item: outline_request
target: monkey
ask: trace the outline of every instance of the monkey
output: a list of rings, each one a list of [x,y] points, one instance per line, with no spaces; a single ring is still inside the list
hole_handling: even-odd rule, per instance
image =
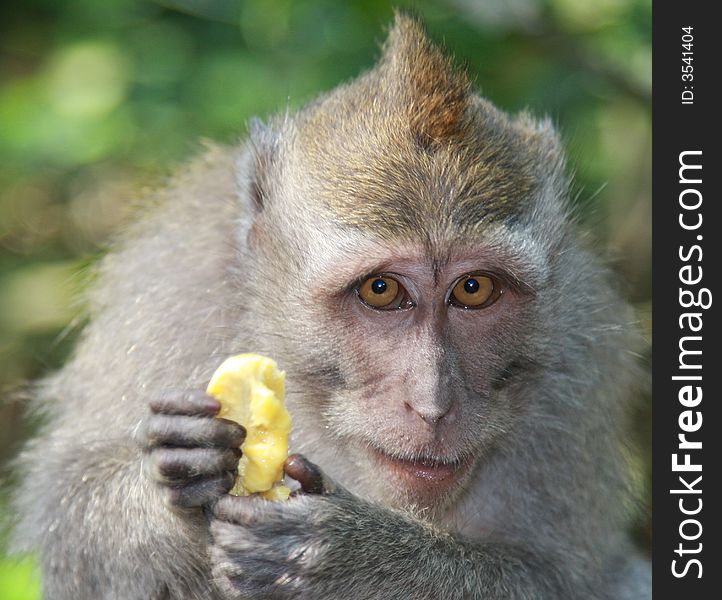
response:
[[[212,145],[178,172],[104,258],[90,294],[90,319],[68,364],[38,384],[36,405],[46,422],[17,459],[23,477],[15,496],[17,548],[38,551],[46,598],[449,600],[643,600],[651,597],[650,567],[631,542],[628,531],[636,506],[628,468],[629,410],[640,375],[634,356],[641,345],[632,310],[619,293],[613,276],[585,241],[569,203],[570,180],[559,135],[550,120],[504,113],[477,94],[468,76],[414,18],[398,12],[374,67],[297,110],[253,123],[247,140],[234,147]],[[254,351],[273,357],[287,373],[287,400],[294,424],[286,474],[299,483],[288,502],[229,496],[245,430],[217,416],[220,404],[203,392],[210,376],[225,356]]]

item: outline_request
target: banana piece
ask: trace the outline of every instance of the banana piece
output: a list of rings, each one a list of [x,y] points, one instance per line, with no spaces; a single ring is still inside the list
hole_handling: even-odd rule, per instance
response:
[[[245,442],[241,447],[243,454],[238,466],[238,478],[230,494],[243,496],[258,493],[271,501],[281,501],[288,498],[291,490],[282,484],[283,476],[283,464],[288,455],[288,438],[291,428],[291,417],[284,405],[285,393],[285,373],[279,370],[276,363],[272,359],[256,354],[241,354],[226,359],[216,371],[209,382],[206,392],[221,402],[221,408],[217,416],[235,421],[245,427],[247,434]]]

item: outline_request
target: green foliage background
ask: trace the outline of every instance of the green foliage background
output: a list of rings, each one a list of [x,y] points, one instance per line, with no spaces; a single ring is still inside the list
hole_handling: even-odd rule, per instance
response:
[[[128,219],[130,203],[144,186],[158,184],[170,169],[198,150],[201,137],[230,142],[242,138],[250,117],[295,107],[372,65],[393,13],[391,3],[378,0],[29,0],[0,7],[0,395],[0,465],[5,464],[29,430],[21,419],[22,401],[14,399],[24,383],[62,364],[76,337],[83,310],[76,299],[84,284],[77,274],[101,253],[104,244]],[[651,0],[430,0],[395,3],[421,15],[434,39],[442,40],[476,79],[484,94],[504,109],[552,115],[565,137],[576,178],[580,216],[625,282],[628,294],[638,306],[641,324],[650,336],[651,154]],[[38,598],[38,587],[27,562],[18,565],[0,557],[0,600]],[[640,486],[649,482],[649,401],[645,399],[639,408]],[[647,523],[640,523],[640,540],[649,543]]]

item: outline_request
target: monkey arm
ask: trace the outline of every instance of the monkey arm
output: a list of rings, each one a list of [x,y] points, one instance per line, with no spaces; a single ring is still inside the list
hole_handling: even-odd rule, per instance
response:
[[[39,549],[43,572],[43,585],[48,597],[62,599],[119,598],[125,599],[172,598],[216,598],[208,576],[210,569],[207,558],[208,523],[199,506],[216,498],[231,488],[245,432],[237,424],[213,417],[220,405],[200,392],[179,391],[155,395],[150,402],[150,413],[144,420],[137,439],[114,432],[113,423],[102,426],[106,419],[94,418],[94,428],[79,427],[77,419],[50,422],[45,435],[33,441],[22,455],[27,474],[15,501],[22,504],[23,519],[16,532],[19,547]]]
[[[212,598],[211,585],[199,573],[206,567],[207,524],[200,513],[171,511],[164,501],[162,489],[144,476],[141,452],[135,443],[126,437],[105,437],[85,431],[64,432],[59,434],[57,430],[33,441],[22,456],[22,462],[32,465],[15,501],[23,506],[23,519],[16,530],[17,546],[28,549],[39,548],[43,577],[43,587],[47,597],[59,600],[178,598]]]
[[[273,599],[363,599],[456,600],[482,598],[486,600],[564,600],[595,595],[582,590],[563,574],[559,561],[550,555],[530,549],[494,541],[468,540],[442,532],[406,514],[366,503],[333,484],[320,491],[316,480],[316,493],[297,494],[286,503],[276,504],[253,498],[222,497],[216,505],[211,530],[212,535],[211,558],[215,579],[228,598]]]
[[[180,430],[168,424],[178,406],[169,397],[153,399],[160,389],[203,389],[218,361],[217,355],[230,354],[209,331],[225,330],[219,305],[231,305],[225,270],[235,252],[229,241],[238,216],[234,193],[234,152],[216,147],[182,170],[175,183],[152,201],[158,203],[98,267],[97,285],[88,303],[92,318],[67,366],[38,385],[30,409],[48,419],[42,433],[29,442],[15,466],[18,479],[13,502],[19,519],[14,531],[15,549],[36,552],[40,561],[45,597],[60,600],[217,599],[209,576],[207,519],[197,504],[206,493],[218,497],[222,487],[168,486],[159,480],[176,483],[194,473],[201,462],[204,470],[228,463],[218,453],[208,461],[208,447],[189,449],[188,444],[164,444],[164,437]],[[155,425],[156,456],[141,434],[153,414],[159,417]],[[178,453],[167,452],[169,446],[180,448]]]

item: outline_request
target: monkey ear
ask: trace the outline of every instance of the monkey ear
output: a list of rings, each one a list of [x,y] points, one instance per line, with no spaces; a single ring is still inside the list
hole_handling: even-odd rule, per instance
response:
[[[273,171],[277,163],[278,145],[279,136],[270,125],[265,124],[260,120],[255,118],[250,122],[248,139],[242,154],[237,161],[237,180],[241,198],[245,200],[254,214],[263,210],[267,203],[272,191]]]
[[[565,168],[565,153],[559,130],[550,117],[538,119],[526,111],[522,111],[515,119],[517,125],[521,126],[525,136],[527,145],[534,148],[535,155],[539,158],[539,162],[543,171],[549,173],[562,174]]]

